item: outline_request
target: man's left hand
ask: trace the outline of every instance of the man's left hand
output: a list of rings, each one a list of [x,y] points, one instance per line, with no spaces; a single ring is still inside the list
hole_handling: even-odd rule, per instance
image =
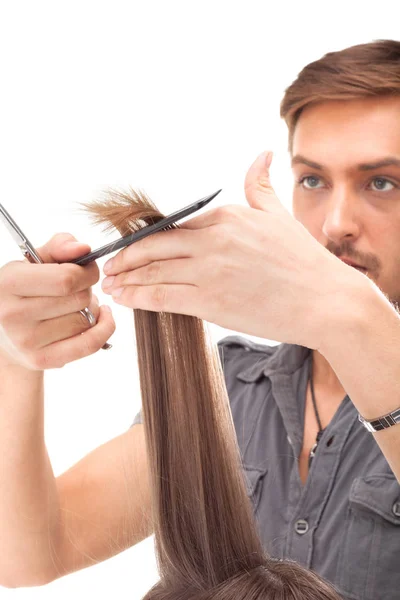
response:
[[[327,326],[330,311],[340,311],[340,293],[343,288],[366,278],[362,274],[341,262],[321,245],[282,205],[275,194],[269,178],[270,153],[262,153],[250,167],[245,180],[245,194],[249,206],[229,205],[216,208],[189,220],[176,229],[156,233],[120,251],[112,260],[111,268],[103,267],[107,276],[115,276],[111,287],[105,288],[108,278],[103,283],[103,291],[111,294],[116,302],[129,308],[192,315],[232,330],[276,341],[298,344],[313,349],[318,349]]]

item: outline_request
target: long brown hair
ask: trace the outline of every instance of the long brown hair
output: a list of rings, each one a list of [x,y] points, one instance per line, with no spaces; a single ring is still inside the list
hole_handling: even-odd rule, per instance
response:
[[[183,315],[134,310],[144,427],[151,474],[152,508],[156,553],[160,579],[146,595],[147,600],[340,600],[332,587],[315,574],[293,562],[272,559],[264,550],[258,535],[251,504],[247,494],[243,471],[222,370],[216,347],[212,344],[201,319]],[[98,223],[105,223],[125,234],[157,221],[163,216],[145,194],[131,190],[127,193],[111,191],[105,199],[84,205]]]
[[[327,53],[320,59],[309,64],[303,68],[296,79],[286,90],[281,103],[280,114],[287,124],[289,131],[289,152],[292,153],[292,146],[294,131],[298,120],[303,110],[309,105],[331,100],[351,100],[372,97],[379,97],[395,95],[400,96],[400,42],[392,40],[377,40],[372,42],[349,47],[339,51]]]

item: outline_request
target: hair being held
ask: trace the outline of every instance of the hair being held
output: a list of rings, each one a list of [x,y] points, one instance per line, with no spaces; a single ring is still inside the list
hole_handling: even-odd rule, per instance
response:
[[[152,511],[157,561],[160,579],[146,595],[147,600],[339,600],[339,596],[331,586],[314,573],[293,562],[272,559],[264,550],[258,535],[251,503],[247,495],[244,474],[219,357],[200,319],[183,315],[134,310],[143,417],[151,476],[152,496]],[[112,190],[101,200],[83,205],[96,222],[118,230],[124,236],[164,217],[145,194],[130,190],[127,194]]]

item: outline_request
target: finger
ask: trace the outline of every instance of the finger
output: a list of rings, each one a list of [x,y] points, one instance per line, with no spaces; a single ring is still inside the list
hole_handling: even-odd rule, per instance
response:
[[[45,346],[57,341],[66,339],[82,333],[92,327],[87,319],[81,312],[77,311],[57,318],[41,321],[37,327],[35,333],[40,343],[39,347]],[[100,312],[98,299],[94,294],[88,307],[97,321]]]
[[[201,293],[198,287],[189,285],[172,285],[136,286],[128,286],[122,289],[122,293],[117,297],[113,296],[113,300],[117,303],[133,309],[139,309],[157,312],[164,312],[191,315],[195,314],[202,319],[202,309],[205,302],[201,302]]]
[[[256,159],[247,172],[244,185],[246,198],[250,206],[253,208],[265,211],[274,210],[282,210],[283,208],[276,195],[271,184],[269,173],[269,169],[272,159],[272,152],[263,152]]]
[[[111,294],[113,290],[123,286],[134,285],[178,284],[196,285],[195,281],[199,282],[199,275],[203,266],[203,262],[196,259],[185,258],[183,259],[173,259],[169,260],[155,261],[137,269],[121,273],[115,276],[106,278],[102,284],[102,288],[105,293]]]
[[[34,351],[54,342],[68,338],[83,332],[90,328],[90,322],[79,311],[62,317],[36,322],[27,322],[15,321],[7,326],[7,333],[17,349],[24,353]],[[98,298],[93,295],[89,307],[95,317],[99,315]]]
[[[93,286],[99,280],[99,270],[96,264],[92,263],[86,267],[70,264],[33,264],[23,261],[14,261],[5,265],[0,271],[0,286],[4,295],[8,294],[25,297],[53,297],[68,296]]]
[[[164,231],[149,236],[123,249],[104,265],[103,270],[106,275],[113,275],[138,268],[156,260],[165,260],[175,258],[189,258],[199,254],[203,246],[204,236],[202,232],[191,232],[180,229]]]
[[[249,208],[238,204],[232,205],[224,205],[208,211],[196,217],[186,221],[181,226],[182,229],[199,230],[226,222],[230,222],[239,218],[244,219],[248,214]]]
[[[38,321],[47,320],[77,312],[90,305],[92,298],[92,287],[68,296],[56,297],[33,297],[35,298],[18,297],[12,301],[19,303],[15,308],[15,315],[18,311],[20,320],[33,321]]]
[[[90,252],[91,248],[88,244],[78,241],[71,233],[57,233],[46,244],[38,248],[37,251],[44,263],[60,263],[78,258],[83,255]]]
[[[66,364],[93,354],[99,350],[109,339],[115,330],[115,323],[109,308],[101,305],[96,325],[73,337],[60,341],[55,342],[36,351],[33,361],[37,369],[61,368]]]

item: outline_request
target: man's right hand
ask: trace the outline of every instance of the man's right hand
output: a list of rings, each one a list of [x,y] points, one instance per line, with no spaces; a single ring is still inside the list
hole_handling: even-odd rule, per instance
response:
[[[37,250],[45,264],[32,264],[26,260],[9,262],[0,269],[0,364],[20,365],[31,370],[41,370],[62,367],[66,364],[97,352],[115,331],[115,323],[111,314],[105,306],[99,307],[97,298],[92,293],[91,287],[98,282],[100,274],[97,264],[93,262],[84,267],[73,264],[54,264],[76,258],[91,251],[87,244],[77,242],[73,236],[67,233],[61,233],[56,235],[46,244]],[[96,318],[96,325],[91,327],[86,319],[79,311],[88,306]]]

